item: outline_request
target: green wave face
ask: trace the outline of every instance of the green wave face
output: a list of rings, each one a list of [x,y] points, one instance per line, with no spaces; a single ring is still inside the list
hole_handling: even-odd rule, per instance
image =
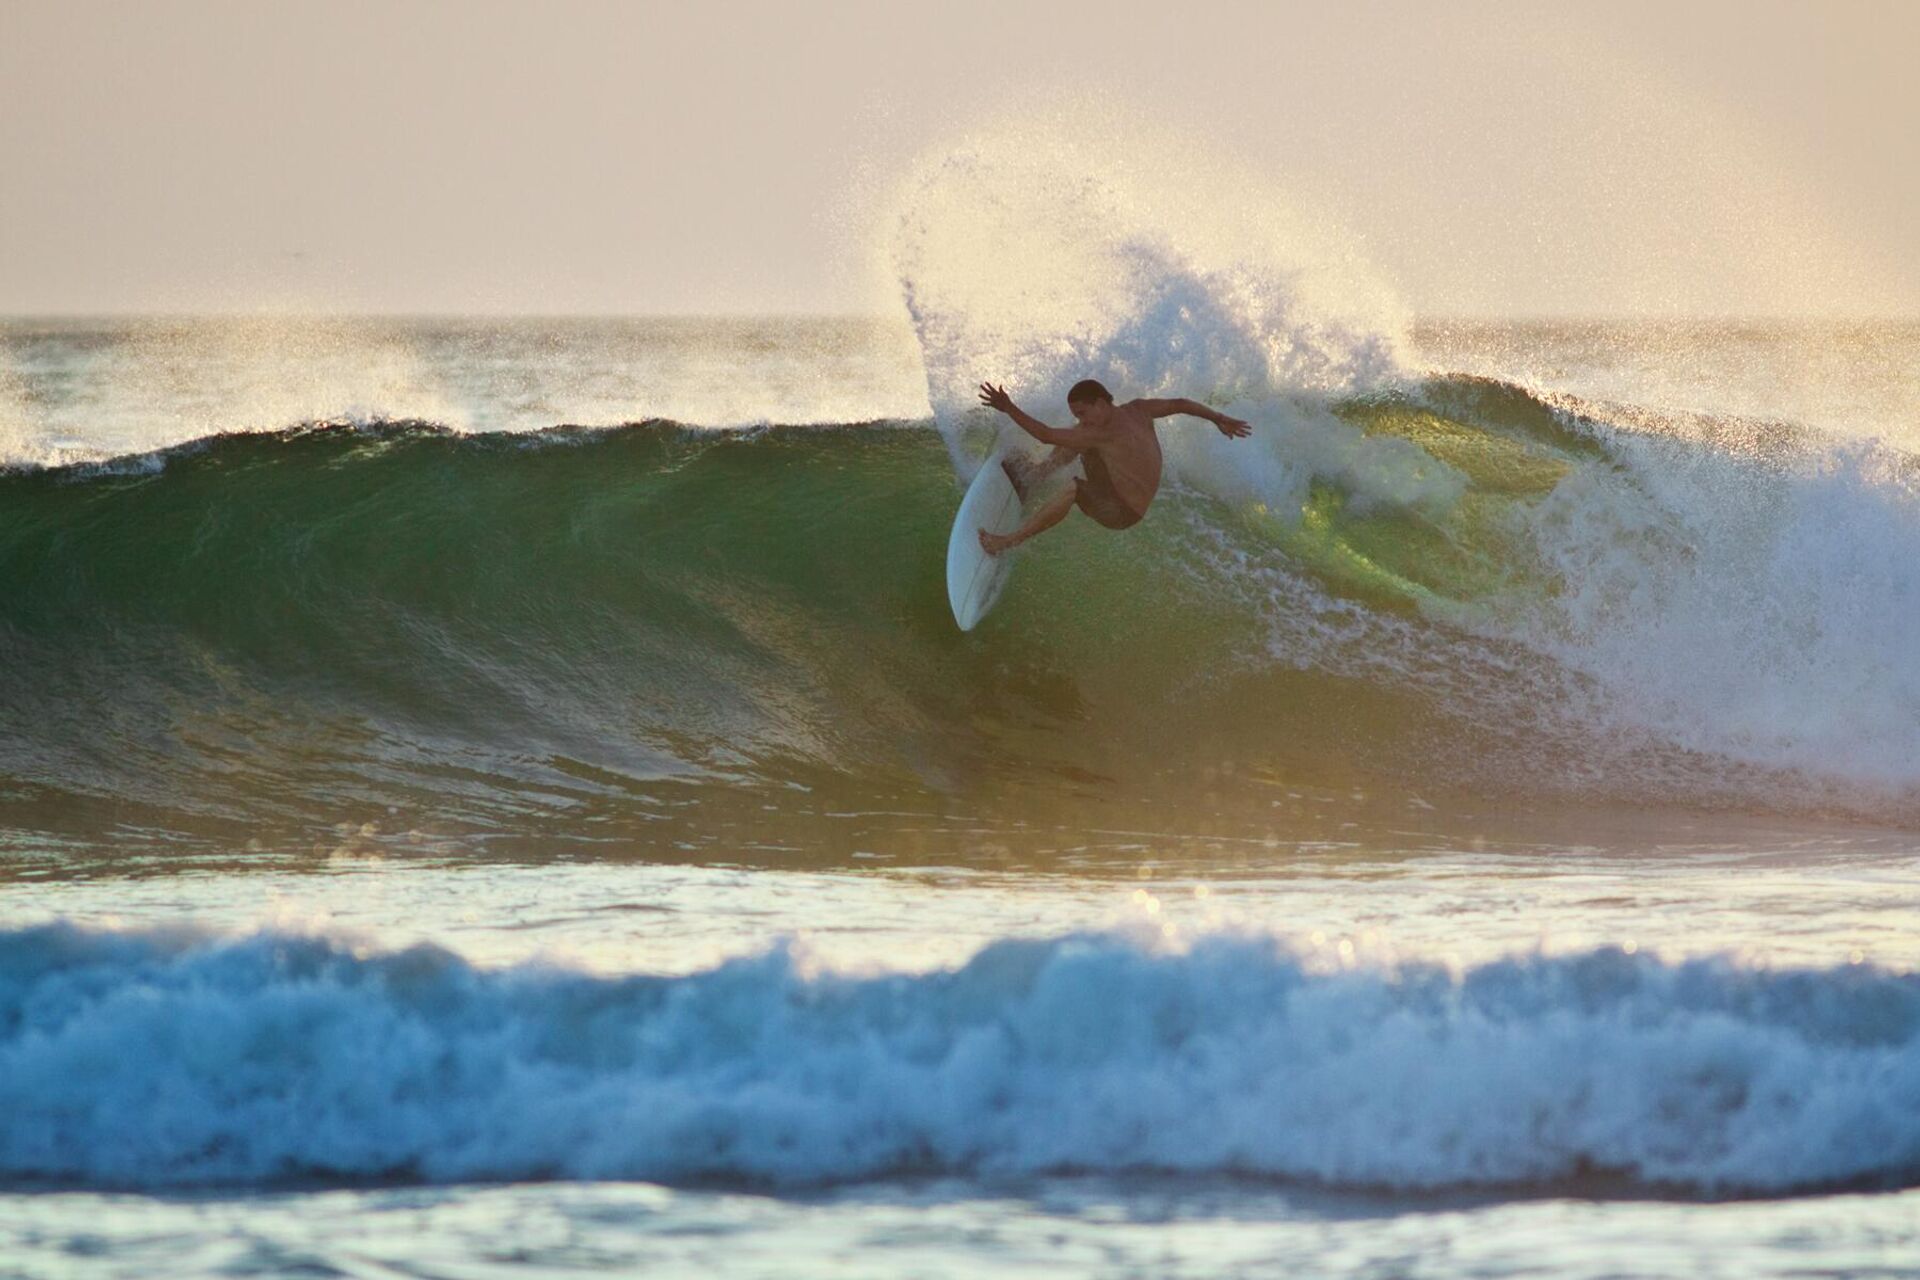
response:
[[[892,425],[710,433],[657,423],[599,432],[461,436],[418,425],[216,437],[161,460],[0,476],[0,784],[16,825],[236,831],[406,819],[506,839],[544,835],[681,843],[693,824],[712,837],[754,805],[896,804],[962,796],[1018,823],[1065,795],[1221,804],[1221,777],[1265,807],[1270,786],[1471,773],[1527,736],[1512,692],[1514,661],[1473,638],[1474,623],[1551,596],[1556,584],[1534,564],[1524,514],[1575,468],[1607,465],[1598,447],[1519,392],[1456,380],[1414,396],[1348,401],[1335,412],[1370,438],[1397,438],[1465,479],[1457,500],[1436,511],[1369,505],[1332,479],[1313,482],[1298,513],[1170,494],[1141,526],[1118,536],[1075,518],[1030,547],[997,611],[971,636],[953,627],[940,572],[958,488],[937,436]]]
[[[1298,502],[1245,501],[1225,517],[1239,536],[1269,561],[1302,572],[1328,592],[1378,610],[1455,624],[1494,618],[1501,609],[1524,608],[1552,595],[1557,586],[1535,550],[1530,520],[1536,505],[1576,468],[1607,465],[1603,450],[1516,388],[1464,379],[1432,381],[1417,391],[1354,398],[1333,405],[1335,416],[1373,444],[1399,444],[1388,486],[1416,490],[1441,477],[1453,482],[1440,500],[1387,501],[1359,489],[1338,471],[1309,477]]]

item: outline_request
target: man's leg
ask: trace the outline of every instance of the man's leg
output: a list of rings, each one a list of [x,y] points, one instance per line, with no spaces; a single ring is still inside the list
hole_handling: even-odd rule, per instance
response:
[[[1078,482],[1073,486],[1065,489],[1036,511],[1026,524],[1009,536],[994,534],[982,529],[979,533],[980,545],[989,554],[997,554],[1016,546],[1059,523],[1072,509],[1078,496]]]
[[[1048,456],[1035,466],[1036,475],[1044,477],[1075,459],[1081,451],[1065,445],[1059,445],[1054,448]]]
[[[1009,453],[1003,461],[1003,467],[1017,494],[1024,502],[1029,498],[1034,488],[1052,474],[1078,457],[1080,451],[1066,446],[1056,446],[1046,457],[1036,462],[1030,462],[1017,452]]]

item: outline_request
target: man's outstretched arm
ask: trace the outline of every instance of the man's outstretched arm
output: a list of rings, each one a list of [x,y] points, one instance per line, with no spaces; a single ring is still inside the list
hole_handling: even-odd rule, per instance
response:
[[[1019,409],[1002,387],[996,387],[984,382],[980,388],[980,402],[1008,416],[1025,432],[1043,443],[1081,451],[1099,444],[1106,438],[1106,433],[1087,427],[1053,428]]]
[[[1246,422],[1220,413],[1197,401],[1183,398],[1171,399],[1142,399],[1134,402],[1152,417],[1159,418],[1184,414],[1199,417],[1212,422],[1227,436],[1236,438],[1248,436],[1252,429]]]

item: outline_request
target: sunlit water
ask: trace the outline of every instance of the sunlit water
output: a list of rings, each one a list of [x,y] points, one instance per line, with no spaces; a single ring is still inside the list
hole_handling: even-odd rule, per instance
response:
[[[40,726],[6,725],[17,773],[0,779],[0,1160],[0,1269],[24,1275],[471,1275],[623,1269],[658,1274],[1707,1276],[1920,1275],[1920,848],[1883,755],[1871,777],[1715,784],[1693,804],[1641,783],[1571,793],[1497,776],[1374,767],[1348,744],[1290,763],[1278,744],[1261,777],[1210,777],[1174,742],[1163,774],[1128,776],[1075,742],[1073,714],[981,738],[1080,762],[1047,782],[1002,783],[932,750],[864,777],[861,753],[811,731],[797,692],[784,739],[818,743],[817,776],[650,739],[683,791],[601,762],[445,733],[382,748],[420,771],[385,792],[330,746],[350,715],[243,787],[246,723],[136,726],[129,743],[197,733],[234,753],[126,804],[85,779],[146,776],[125,761],[39,764]],[[16,464],[122,457],[225,431],[331,420],[418,419],[472,432],[669,418],[706,427],[883,421],[927,433],[927,388],[910,334],[863,322],[20,324],[0,330],[0,440]],[[1855,332],[1444,326],[1416,331],[1417,362],[1660,420],[1707,413],[1910,447],[1920,340],[1909,326]],[[206,671],[243,685],[248,668],[206,623]],[[272,786],[322,788],[336,770],[346,799],[266,795]],[[1896,790],[1891,808],[1860,801],[1853,784]],[[1031,694],[1048,715],[1065,698],[1056,682]]]

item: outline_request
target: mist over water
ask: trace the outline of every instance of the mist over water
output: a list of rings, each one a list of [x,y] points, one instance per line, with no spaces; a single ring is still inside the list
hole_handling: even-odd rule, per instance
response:
[[[138,454],[220,434],[332,423],[422,422],[464,433],[537,431],[558,425],[611,426],[653,418],[716,429],[918,419],[927,411],[911,334],[882,320],[855,318],[804,321],[680,318],[586,319],[411,319],[260,316],[20,320],[0,322],[6,359],[0,370],[0,466],[44,465]]]
[[[1920,347],[1920,320],[1641,320],[1573,322],[1433,321],[1416,326],[1412,340],[1423,367],[1502,378],[1546,395],[1573,395],[1626,415],[1651,411],[1677,422],[1742,422],[1750,427],[1789,424],[1841,439],[1880,440],[1911,452],[1920,437],[1920,373],[1913,356]]]

